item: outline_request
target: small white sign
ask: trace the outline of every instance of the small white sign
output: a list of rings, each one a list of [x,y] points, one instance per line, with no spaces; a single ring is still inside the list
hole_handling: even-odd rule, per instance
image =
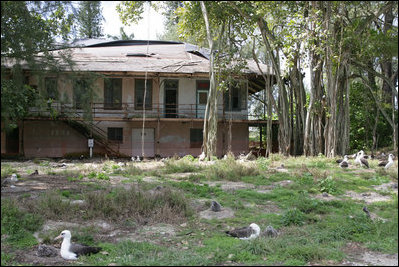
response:
[[[94,139],[88,139],[88,147],[93,147],[94,145]]]

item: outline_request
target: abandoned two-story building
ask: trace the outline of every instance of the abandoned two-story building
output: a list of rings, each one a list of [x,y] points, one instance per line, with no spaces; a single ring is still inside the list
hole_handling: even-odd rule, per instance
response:
[[[186,43],[159,41],[93,41],[87,40],[82,46],[71,49],[74,71],[65,71],[47,75],[39,78],[26,69],[27,83],[43,93],[50,99],[46,107],[32,107],[29,116],[21,122],[16,130],[10,133],[1,132],[1,154],[15,153],[27,157],[61,157],[89,153],[88,139],[93,139],[94,143],[92,150],[94,154],[104,154],[122,156],[166,157],[176,155],[183,156],[189,154],[196,156],[200,154],[203,134],[203,122],[209,87],[209,59],[207,51]],[[263,78],[255,62],[249,61],[246,69],[242,70],[245,78],[237,80],[236,86],[232,87],[230,93],[218,92],[218,116],[217,155],[221,156],[230,151],[236,154],[249,151],[249,125],[265,125],[266,121],[252,121],[248,115],[248,95],[263,89]],[[262,73],[271,76],[271,68],[261,63]],[[58,53],[63,50],[56,50],[51,53]]]

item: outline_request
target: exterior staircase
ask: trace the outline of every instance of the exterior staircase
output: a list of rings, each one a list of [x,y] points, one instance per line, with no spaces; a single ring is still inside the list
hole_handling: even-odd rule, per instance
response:
[[[108,140],[108,137],[106,132],[92,122],[83,120],[76,120],[68,117],[66,120],[62,120],[68,125],[76,130],[87,138],[89,139],[90,138],[94,139],[94,142],[102,146],[107,152],[109,156],[122,156],[119,152],[119,148],[115,148],[115,144],[111,144]]]

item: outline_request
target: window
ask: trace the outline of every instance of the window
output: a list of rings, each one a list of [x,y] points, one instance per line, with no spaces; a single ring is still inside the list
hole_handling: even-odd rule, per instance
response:
[[[56,78],[48,77],[46,78],[45,79],[45,89],[47,94],[47,98],[55,100],[58,99],[57,81],[57,79]]]
[[[123,140],[123,128],[119,128],[109,127],[108,129],[107,127],[108,140],[111,141],[115,141],[122,142]]]
[[[194,129],[190,129],[190,148],[199,148],[202,146],[203,140],[203,129],[199,128],[192,128]]]
[[[108,78],[104,79],[104,108],[107,109],[121,109],[122,107],[122,79],[120,78]]]
[[[236,86],[230,88],[230,92],[228,91],[224,93],[224,107],[225,111],[240,111],[241,109],[241,92],[240,87]]]
[[[136,110],[141,109],[139,110],[143,109],[145,87],[145,85],[146,79],[135,79],[135,108]],[[152,79],[147,79],[146,88],[146,90],[145,109],[152,109]]]
[[[75,108],[79,108],[79,109],[83,108],[84,105],[86,105],[90,104],[90,97],[91,97],[88,91],[90,90],[88,81],[84,79],[79,79],[74,82],[73,91],[74,92],[73,97],[74,104]]]

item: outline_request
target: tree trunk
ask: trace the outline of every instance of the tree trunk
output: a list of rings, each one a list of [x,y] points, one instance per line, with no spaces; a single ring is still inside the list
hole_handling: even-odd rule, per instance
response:
[[[216,77],[214,69],[214,46],[213,39],[210,28],[208,16],[205,4],[202,0],[200,3],[205,22],[207,34],[207,37],[210,49],[210,85],[205,113],[204,119],[203,140],[203,151],[208,159],[209,161],[216,153],[217,129],[217,98]]]
[[[275,75],[279,89],[279,105],[277,111],[279,123],[279,152],[287,156],[289,155],[290,147],[291,134],[291,130],[289,126],[289,118],[288,101],[286,89],[281,77],[281,73],[279,64],[278,59],[278,55],[274,57],[273,51],[270,44],[268,36],[270,32],[267,27],[267,23],[263,18],[259,18],[257,22],[259,28],[261,32],[262,37],[266,47],[267,52],[271,59],[272,63],[273,70],[275,71]]]

